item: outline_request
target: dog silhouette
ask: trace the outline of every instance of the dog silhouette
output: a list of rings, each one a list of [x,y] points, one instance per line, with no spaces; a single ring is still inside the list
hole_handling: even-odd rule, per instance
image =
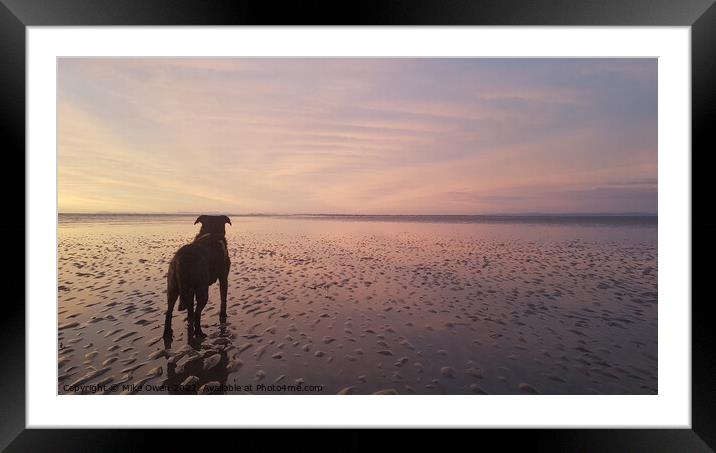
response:
[[[229,217],[222,215],[200,215],[193,224],[201,223],[201,229],[192,242],[181,247],[176,253],[170,263],[167,278],[167,308],[164,332],[164,338],[171,338],[173,333],[171,326],[173,309],[177,299],[180,300],[178,311],[187,311],[188,336],[189,342],[193,337],[202,338],[206,337],[201,328],[201,314],[208,301],[208,290],[210,285],[219,280],[221,301],[220,308],[220,322],[225,322],[230,262],[225,234],[225,224],[232,225]]]

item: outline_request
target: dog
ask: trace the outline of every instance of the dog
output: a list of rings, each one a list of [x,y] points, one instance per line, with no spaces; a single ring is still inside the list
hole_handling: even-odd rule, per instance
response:
[[[173,333],[171,328],[172,314],[177,297],[180,301],[178,311],[187,311],[188,339],[206,337],[201,328],[201,312],[208,302],[208,287],[218,280],[220,287],[220,322],[225,323],[230,262],[225,234],[225,224],[232,225],[228,216],[200,215],[193,224],[201,223],[201,229],[192,242],[181,247],[176,253],[170,263],[167,278],[167,308],[164,332],[164,339],[171,339]],[[193,305],[196,297],[196,306]]]

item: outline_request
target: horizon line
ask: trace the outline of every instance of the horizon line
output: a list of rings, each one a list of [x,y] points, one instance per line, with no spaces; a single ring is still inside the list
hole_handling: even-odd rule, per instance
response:
[[[352,213],[348,214],[328,213],[237,213],[211,212],[207,213],[197,212],[117,212],[102,211],[98,212],[58,212],[58,215],[154,215],[177,216],[210,215],[223,215],[240,217],[259,216],[324,216],[347,217],[406,217],[439,216],[446,217],[471,216],[475,217],[484,216],[569,216],[658,216],[658,212],[654,213],[646,212],[619,212],[615,213],[603,212],[582,212],[547,213],[537,212],[513,213],[483,213],[477,214],[473,213],[457,214],[368,214]]]

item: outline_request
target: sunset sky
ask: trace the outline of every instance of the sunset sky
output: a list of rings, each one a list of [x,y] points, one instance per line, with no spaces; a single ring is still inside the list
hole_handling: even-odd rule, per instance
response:
[[[60,212],[164,212],[399,214],[588,213],[657,212],[657,59],[58,59],[58,179]]]

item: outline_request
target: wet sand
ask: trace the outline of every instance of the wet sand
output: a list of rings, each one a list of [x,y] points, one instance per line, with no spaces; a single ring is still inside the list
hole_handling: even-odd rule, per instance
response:
[[[197,233],[190,217],[60,217],[59,236],[58,329],[58,393],[111,394],[192,393],[319,394],[657,394],[657,230],[654,224],[528,223],[498,223],[236,217],[226,230],[231,260],[227,323],[219,324],[219,284],[213,284],[201,324],[208,337],[195,345],[187,345],[185,313],[174,311],[172,345],[162,341],[167,267],[174,252]]]

